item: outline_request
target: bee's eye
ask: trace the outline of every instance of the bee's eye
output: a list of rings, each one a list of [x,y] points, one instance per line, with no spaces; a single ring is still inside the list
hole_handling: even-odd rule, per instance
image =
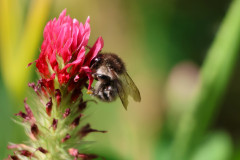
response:
[[[91,62],[90,65],[90,66],[95,65],[97,65],[101,60],[101,58],[99,57],[94,58]]]
[[[96,62],[98,62],[102,59],[98,58],[95,58],[94,61]]]

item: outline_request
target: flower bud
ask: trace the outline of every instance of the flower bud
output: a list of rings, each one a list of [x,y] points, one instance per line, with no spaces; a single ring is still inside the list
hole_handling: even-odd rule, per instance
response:
[[[61,91],[58,89],[56,89],[55,92],[55,97],[57,101],[57,106],[59,106],[61,102]]]
[[[53,130],[56,130],[58,122],[58,120],[54,118],[52,123],[51,127],[53,127]]]
[[[39,130],[37,125],[35,123],[31,125],[31,132],[36,139],[39,133]]]
[[[64,113],[63,116],[65,118],[70,114],[71,110],[70,108],[67,108]]]
[[[70,126],[74,128],[78,126],[80,121],[80,119],[83,115],[84,114],[80,114],[79,116],[75,118],[73,122],[72,122]]]
[[[49,152],[45,149],[41,147],[40,147],[36,149],[44,154],[48,153]]]
[[[9,155],[8,158],[10,160],[20,160],[16,155],[12,156]]]
[[[52,102],[52,98],[50,96],[49,101],[48,103],[47,101],[46,108],[46,113],[49,115],[47,116],[51,116],[52,107],[53,103]]]
[[[79,132],[80,137],[81,139],[90,133],[95,132],[107,133],[106,132],[108,131],[101,131],[94,129],[93,130],[90,126],[90,124],[87,124],[83,127],[82,128]]]
[[[26,157],[30,157],[34,155],[29,151],[27,150],[20,150],[19,153],[20,151],[20,155],[22,155]]]
[[[67,140],[71,138],[71,137],[68,133],[61,141],[61,142],[65,142]]]

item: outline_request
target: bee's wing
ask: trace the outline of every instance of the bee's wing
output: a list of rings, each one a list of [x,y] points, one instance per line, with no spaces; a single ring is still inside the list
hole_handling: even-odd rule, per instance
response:
[[[116,74],[113,70],[109,70],[111,74],[116,81],[115,81],[118,93],[119,96],[125,109],[127,110],[128,102],[128,95],[130,95],[135,101],[140,102],[141,100],[140,92],[139,91],[135,84],[130,77],[127,72],[124,72],[124,73],[120,75]]]
[[[123,85],[128,94],[136,101],[139,102],[141,101],[141,98],[140,93],[137,87],[131,78],[128,74],[129,73],[125,72],[120,76],[124,76],[125,77],[121,77],[121,80],[124,84]]]
[[[126,110],[127,110],[128,102],[128,91],[125,86],[126,86],[126,80],[122,81],[122,78],[120,77],[119,76],[114,70],[110,69],[108,69],[108,70],[112,77],[115,81],[114,80],[115,84],[113,85],[115,85],[117,89],[118,95],[120,98],[123,105]]]
[[[123,85],[122,81],[116,80],[116,85],[118,93],[118,94],[125,109],[127,110],[128,102],[128,93],[125,87],[124,88],[124,83]]]

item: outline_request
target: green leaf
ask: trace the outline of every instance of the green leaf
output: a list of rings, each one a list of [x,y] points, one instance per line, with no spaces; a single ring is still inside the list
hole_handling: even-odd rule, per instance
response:
[[[197,149],[191,160],[229,160],[231,156],[233,147],[230,137],[227,134],[223,132],[218,132],[220,133],[215,133],[210,135]]]
[[[173,145],[173,150],[172,159],[177,160],[186,160],[191,154],[194,149],[198,144],[203,136],[207,128],[211,123],[213,117],[218,108],[220,100],[223,95],[229,79],[237,59],[240,41],[240,9],[240,0],[234,0],[231,5],[227,14],[220,28],[212,45],[209,50],[205,61],[201,69],[200,80],[200,89],[197,95],[189,103],[191,110],[187,111],[180,122],[179,129],[178,127]]]

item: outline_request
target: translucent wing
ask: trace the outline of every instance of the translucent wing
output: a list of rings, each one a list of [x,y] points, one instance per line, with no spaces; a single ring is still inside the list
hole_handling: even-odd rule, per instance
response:
[[[141,100],[140,92],[139,91],[135,84],[128,74],[129,73],[125,72],[124,73],[120,75],[116,74],[117,73],[112,70],[109,70],[113,78],[114,80],[115,78],[115,85],[117,88],[118,94],[120,98],[125,109],[127,109],[128,103],[128,95],[130,95],[135,101],[140,102]]]
[[[128,74],[127,72],[123,73],[123,75],[121,75],[121,81],[125,84],[123,85],[125,90],[127,90],[127,92],[135,101],[140,102],[141,100],[140,92],[139,91],[137,87],[131,78]]]
[[[114,71],[111,69],[109,69],[109,73],[111,73],[111,76],[114,80],[115,84],[114,84],[117,89],[118,94],[125,109],[127,110],[128,102],[128,90],[125,89],[124,85],[125,85],[123,80],[122,82],[119,78],[119,75]]]
[[[118,94],[125,109],[127,110],[128,102],[128,95],[127,91],[123,85],[121,81],[117,80],[116,82],[116,86],[117,88]]]

